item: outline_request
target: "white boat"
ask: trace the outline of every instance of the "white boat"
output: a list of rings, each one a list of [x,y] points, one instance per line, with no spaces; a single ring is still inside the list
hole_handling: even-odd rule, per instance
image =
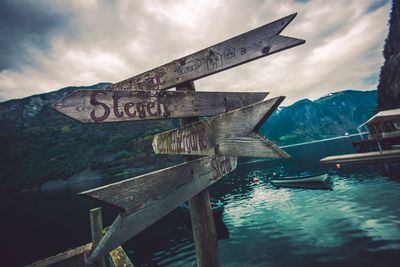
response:
[[[291,177],[277,178],[273,178],[269,181],[275,185],[282,185],[298,183],[311,183],[322,182],[326,182],[327,178],[328,178],[328,174],[324,173],[326,174],[308,175],[299,176]]]

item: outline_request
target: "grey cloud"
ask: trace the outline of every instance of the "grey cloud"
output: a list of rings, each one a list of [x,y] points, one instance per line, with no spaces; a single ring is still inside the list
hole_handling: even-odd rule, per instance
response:
[[[48,40],[53,35],[65,30],[68,24],[68,15],[62,10],[52,8],[51,4],[45,1],[25,1],[3,0],[0,3],[0,71],[7,69],[19,69],[21,64],[34,64],[34,61],[29,52],[30,50],[34,49],[49,50],[49,45]]]
[[[391,1],[389,0],[374,0],[367,8],[367,13],[373,12],[389,3]]]
[[[385,36],[389,5],[379,1],[350,1],[346,0],[330,1],[321,0],[307,1],[243,1],[239,0],[219,1],[208,0],[196,1],[99,1],[62,0],[46,2],[50,7],[41,7],[48,22],[51,14],[62,14],[53,23],[55,27],[43,28],[43,44],[39,43],[36,47],[46,47],[34,53],[24,54],[31,57],[34,63],[24,66],[18,71],[6,70],[0,73],[0,98],[7,99],[53,90],[64,86],[92,84],[102,81],[117,82],[212,45],[219,42],[295,12],[299,12],[297,18],[283,31],[283,35],[306,39],[306,44],[196,81],[197,90],[222,91],[271,91],[271,95],[287,95],[286,105],[303,97],[316,98],[330,92],[351,88],[369,89],[375,87],[378,80],[374,80],[382,62],[382,49]],[[16,47],[14,51],[27,51]]]

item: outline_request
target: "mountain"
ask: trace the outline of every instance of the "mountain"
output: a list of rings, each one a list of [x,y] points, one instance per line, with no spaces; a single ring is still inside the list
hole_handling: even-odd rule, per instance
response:
[[[14,132],[31,126],[37,117],[38,113],[56,101],[77,90],[89,89],[90,90],[103,89],[111,83],[100,83],[92,86],[72,87],[68,87],[52,92],[43,94],[35,95],[21,99],[15,99],[0,103],[0,134]]]
[[[400,108],[400,37],[400,0],[392,0],[392,7],[389,25],[389,31],[387,39],[386,39],[383,53],[385,60],[384,64],[381,69],[379,85],[378,86],[378,111],[397,108]]]
[[[175,164],[183,160],[178,156],[166,155],[154,155],[151,144],[154,135],[178,126],[179,120],[166,120],[95,124],[81,124],[53,110],[49,106],[56,101],[77,90],[84,89],[94,90],[107,88],[107,82],[86,87],[68,87],[52,92],[0,103],[0,193],[12,192],[37,188],[42,185],[46,186],[64,181],[104,178],[102,179],[123,179],[146,172]],[[338,92],[311,102],[306,99],[279,110],[261,127],[261,132],[281,145],[312,140],[355,132],[357,127],[371,116],[376,107],[376,91],[349,91]]]
[[[376,103],[377,91],[360,91],[349,90],[333,93],[314,101],[306,99],[301,100],[289,106],[280,109],[272,115],[260,129],[260,133],[266,136],[279,145],[285,145],[315,140],[343,135],[346,133],[357,133],[357,127],[367,120],[373,115],[376,108]]]
[[[157,155],[152,152],[152,135],[177,126],[178,121],[170,120],[97,124],[85,125],[77,122],[51,109],[50,104],[77,90],[84,89],[94,90],[103,89],[110,84],[104,83],[86,87],[69,87],[53,92],[0,103],[0,192],[18,191],[35,188],[52,180],[66,180],[75,175],[80,174],[94,178],[105,178],[114,177],[127,178],[133,175],[172,164],[179,161],[178,157]]]

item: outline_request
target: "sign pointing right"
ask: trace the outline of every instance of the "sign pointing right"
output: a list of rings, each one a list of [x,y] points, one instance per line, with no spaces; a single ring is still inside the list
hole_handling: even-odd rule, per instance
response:
[[[280,35],[287,25],[295,18],[296,14],[293,14],[280,19],[227,40],[179,59],[173,61],[151,70],[111,85],[106,89],[125,90],[162,90],[167,89],[188,81],[193,81],[219,72],[275,53],[306,43],[304,40]]]
[[[287,158],[289,155],[267,139],[257,133],[258,129],[268,118],[285,98],[281,96],[254,104],[213,117],[209,119],[193,123],[184,127],[179,128],[155,135],[153,142],[153,149],[155,153],[162,154],[203,155],[221,155],[230,156],[253,157]]]

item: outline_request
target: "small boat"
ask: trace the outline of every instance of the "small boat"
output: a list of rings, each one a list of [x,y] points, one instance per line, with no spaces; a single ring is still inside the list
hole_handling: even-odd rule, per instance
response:
[[[304,175],[289,177],[275,178],[271,178],[270,182],[275,185],[289,185],[295,183],[295,184],[302,183],[315,183],[326,182],[329,175],[325,173],[323,174]]]
[[[222,201],[218,199],[211,198],[210,200],[211,202],[211,207],[214,219],[218,219],[220,218],[222,214],[224,209],[224,205]],[[185,202],[178,207],[178,208],[182,216],[186,219],[190,220],[190,212],[189,203],[187,202]]]

